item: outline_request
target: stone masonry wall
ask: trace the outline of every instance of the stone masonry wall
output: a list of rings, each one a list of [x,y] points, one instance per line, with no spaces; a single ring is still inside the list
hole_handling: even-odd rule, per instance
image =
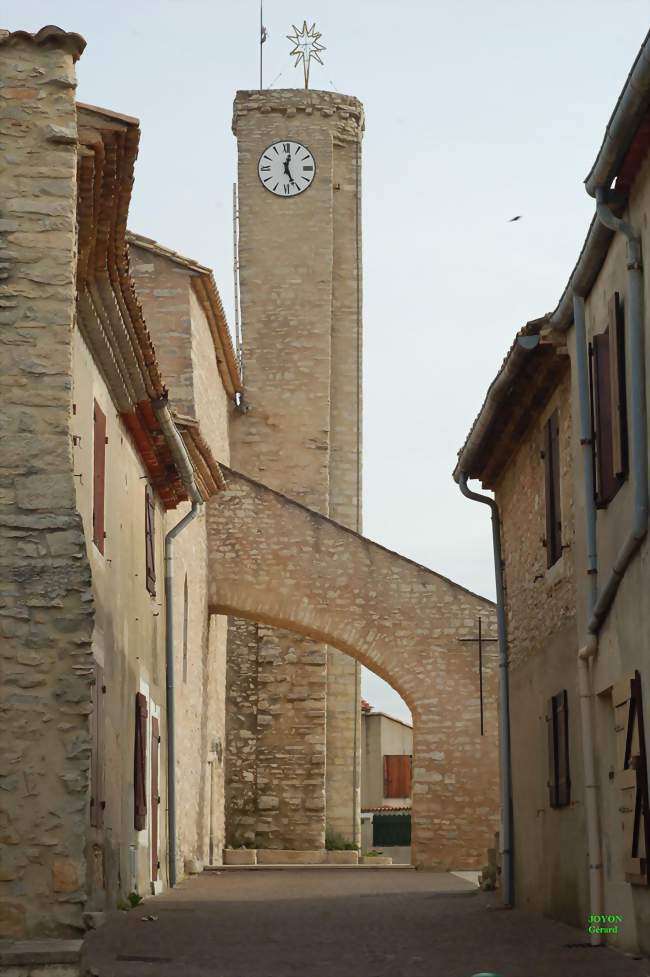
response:
[[[357,262],[356,172],[362,113],[357,100],[318,91],[239,92],[235,104],[234,130],[238,138],[241,290],[246,414],[233,415],[231,438],[233,465],[325,514],[329,511],[333,464],[331,438],[334,425],[340,432],[341,471],[349,461],[348,431],[352,434],[353,495],[342,478],[337,502],[349,508],[345,514],[356,526],[358,498],[356,401],[343,403],[351,393],[358,398],[357,277],[345,253],[339,261],[335,244],[335,159],[340,147],[351,145],[352,173],[345,173],[353,220],[338,222],[338,237],[350,236],[353,262]],[[332,690],[346,723],[341,741],[332,738],[340,718],[335,707],[326,716],[328,659],[341,658],[288,632],[262,635],[253,625],[231,624],[229,647],[229,691],[228,778],[243,777],[228,788],[229,804],[231,837],[235,839],[257,819],[256,838],[274,847],[323,847],[325,830],[325,763],[326,735],[338,761],[331,769],[345,765],[346,835],[354,834],[353,795],[348,775],[354,753],[357,687],[356,665],[342,660]],[[288,201],[275,197],[259,183],[257,161],[267,145],[283,138],[297,139],[309,147],[316,160],[316,178],[307,192]],[[246,687],[257,702],[256,751],[239,734],[248,732],[249,703],[233,698]],[[339,361],[348,359],[349,351],[341,337],[348,329],[355,350],[337,387],[334,380],[333,348],[339,342]],[[256,673],[250,671],[250,648],[258,641]]]
[[[535,421],[499,482],[496,493],[502,515],[503,554],[506,567],[504,577],[507,595],[507,614],[511,664],[513,671],[536,651],[554,631],[573,621],[575,613],[574,526],[574,504],[572,486],[570,379],[567,359],[567,372],[562,383],[549,399],[545,409]],[[547,569],[547,553],[542,541],[546,537],[544,466],[542,455],[544,422],[557,407],[559,413],[561,453],[562,556],[552,568]]]
[[[514,827],[515,839],[526,839],[515,844],[515,887],[521,907],[553,915],[573,925],[581,925],[587,912],[585,831],[579,698],[577,688],[577,655],[575,559],[575,533],[570,375],[568,360],[566,374],[549,393],[547,402],[531,421],[494,488],[501,515],[505,588],[511,664],[510,677]],[[559,414],[561,474],[560,484],[563,554],[553,567],[547,569],[547,554],[542,541],[546,535],[544,462],[541,456],[545,421],[556,408]],[[566,689],[568,698],[568,735],[571,802],[564,808],[550,807],[547,712],[549,698]]]
[[[77,135],[73,60],[83,51],[83,39],[48,28],[35,38],[0,33],[0,137],[3,190],[0,217],[0,538],[1,757],[0,868],[0,936],[61,935],[79,930],[85,891],[84,851],[88,804],[89,728],[93,602],[81,519],[76,509],[71,449],[71,346],[75,300]]]
[[[484,650],[485,736],[480,736],[478,658],[477,645],[459,642],[459,638],[475,638],[479,613],[483,618],[486,636],[496,634],[494,605],[435,573],[397,555],[268,488],[234,472],[225,470],[227,489],[208,504],[210,606],[213,611],[261,622],[264,626],[288,628],[316,642],[324,642],[355,658],[392,684],[412,709],[414,720],[413,850],[416,865],[461,868],[479,867],[498,827],[497,700],[497,652],[493,643]],[[252,734],[252,724],[238,729]]]

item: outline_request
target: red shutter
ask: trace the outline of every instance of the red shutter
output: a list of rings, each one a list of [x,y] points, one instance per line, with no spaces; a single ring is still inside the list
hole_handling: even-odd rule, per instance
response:
[[[134,826],[136,830],[143,830],[146,826],[147,805],[146,790],[146,754],[147,732],[147,699],[142,693],[137,693],[135,701],[135,727],[134,750]]]
[[[146,583],[147,589],[153,597],[155,594],[155,584],[156,580],[155,567],[155,537],[154,533],[155,517],[155,505],[153,492],[148,483],[145,488],[145,550],[146,572]]]
[[[95,400],[94,402],[93,463],[93,540],[100,553],[104,554],[105,526],[105,463],[106,441],[106,417]]]
[[[407,798],[411,796],[412,763],[411,755],[384,755],[384,798]]]
[[[159,863],[158,858],[158,812],[160,803],[158,770],[159,762],[159,722],[156,717],[152,717],[151,740],[151,864],[151,880],[155,882],[158,878]]]

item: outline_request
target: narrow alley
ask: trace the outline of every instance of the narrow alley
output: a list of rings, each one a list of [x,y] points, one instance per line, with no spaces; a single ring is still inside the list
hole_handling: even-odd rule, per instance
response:
[[[464,977],[487,972],[506,977],[541,975],[572,977],[646,977],[650,972],[648,961],[635,960],[613,949],[589,946],[585,932],[520,910],[504,910],[498,894],[482,892],[456,875],[407,869],[307,868],[278,869],[224,869],[194,877],[161,896],[148,899],[129,913],[112,912],[103,927],[90,934],[86,942],[87,966],[95,977],[258,977]]]

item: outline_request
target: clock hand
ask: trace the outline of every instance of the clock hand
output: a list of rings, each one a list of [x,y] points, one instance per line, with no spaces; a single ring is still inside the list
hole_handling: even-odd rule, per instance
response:
[[[284,173],[288,176],[291,183],[295,182],[290,172],[289,168],[289,164],[291,160],[291,155],[287,155],[287,157],[284,163]]]

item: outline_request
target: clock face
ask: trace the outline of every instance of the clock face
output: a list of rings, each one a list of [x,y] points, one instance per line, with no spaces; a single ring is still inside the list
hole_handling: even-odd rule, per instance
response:
[[[299,195],[312,184],[315,174],[315,160],[309,149],[301,143],[293,141],[280,141],[272,144],[263,151],[258,164],[259,177],[264,187],[277,196],[288,197]]]

